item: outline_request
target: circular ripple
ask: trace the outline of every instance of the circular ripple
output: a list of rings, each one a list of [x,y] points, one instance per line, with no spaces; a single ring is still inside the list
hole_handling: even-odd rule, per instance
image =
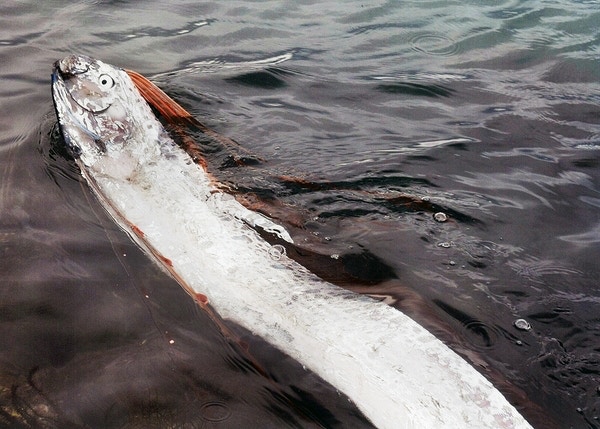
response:
[[[419,52],[422,52],[434,56],[447,56],[454,55],[458,50],[458,46],[452,39],[445,35],[438,33],[424,33],[414,37],[410,40],[413,49]]]
[[[223,421],[227,419],[231,416],[231,413],[227,406],[223,403],[215,401],[206,403],[202,406],[200,410],[202,419],[206,421],[213,422],[218,422]]]
[[[498,342],[500,334],[497,328],[487,325],[480,321],[473,320],[463,324],[465,338],[476,348],[481,350],[494,348]]]

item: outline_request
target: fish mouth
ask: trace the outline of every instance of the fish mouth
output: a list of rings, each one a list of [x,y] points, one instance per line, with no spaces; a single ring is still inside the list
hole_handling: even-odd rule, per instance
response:
[[[76,138],[84,135],[87,136],[96,142],[100,140],[99,136],[88,130],[83,124],[80,118],[73,112],[82,108],[71,95],[68,89],[68,81],[78,74],[84,73],[89,70],[89,65],[92,60],[86,57],[72,55],[54,62],[51,76],[53,104],[57,115],[59,129],[68,152],[75,158],[79,158],[82,154],[81,142]],[[81,58],[89,60],[82,63]],[[72,130],[80,130],[75,132]]]
[[[63,76],[60,69],[58,65],[58,61],[54,63],[54,66],[51,77],[52,77],[52,83],[53,85],[57,83],[58,82],[64,83],[65,76]]]
[[[67,84],[64,82],[75,76],[75,74],[69,71],[65,71],[61,63],[62,60],[58,60],[53,63],[52,78],[52,83],[53,85],[57,83],[60,85],[64,86]]]
[[[76,75],[84,73],[88,71],[93,61],[90,57],[79,55],[70,55],[62,59],[55,61],[54,66],[54,70],[65,80]]]
[[[68,153],[74,158],[78,158],[81,154],[82,151],[78,144],[72,139],[65,129],[65,121],[67,117],[73,117],[68,113],[70,108],[65,85],[64,78],[61,74],[57,61],[54,65],[54,69],[51,76],[52,86],[52,98],[54,107],[58,120],[58,128],[65,144]]]

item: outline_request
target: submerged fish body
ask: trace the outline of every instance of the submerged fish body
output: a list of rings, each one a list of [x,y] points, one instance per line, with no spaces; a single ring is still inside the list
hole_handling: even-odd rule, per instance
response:
[[[259,227],[291,242],[286,231],[268,219],[243,207],[231,196],[219,190],[204,169],[195,163],[168,135],[125,71],[85,56],[70,56],[54,64],[53,96],[61,130],[86,179],[103,205],[127,232],[192,294],[204,294],[219,314],[240,324],[269,341],[312,370],[350,397],[376,426],[383,428],[530,428],[529,424],[483,376],[422,327],[402,313],[384,304],[339,288],[322,280],[266,243],[254,228]]]

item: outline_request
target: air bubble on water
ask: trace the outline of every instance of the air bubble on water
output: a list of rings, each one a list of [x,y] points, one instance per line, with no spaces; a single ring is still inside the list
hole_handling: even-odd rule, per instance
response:
[[[516,328],[521,330],[528,331],[531,329],[531,324],[530,326],[529,322],[524,319],[517,319],[516,321],[515,319],[514,325]]]
[[[449,219],[448,218],[446,214],[442,212],[439,212],[434,214],[434,219],[438,222],[443,223],[441,222],[445,222]]]
[[[337,260],[338,258],[339,260],[340,255],[338,254],[332,254],[330,257],[333,259]]]
[[[269,253],[270,257],[274,260],[279,260],[284,256],[286,255],[286,250],[284,246],[277,244],[275,245],[274,245],[269,249]]]
[[[450,266],[455,266],[456,264],[456,262],[452,260],[450,260],[449,263]]]
[[[447,242],[442,242],[438,244],[438,247],[446,248],[450,248],[451,247],[451,243]]]
[[[516,343],[516,345],[520,346],[524,345],[523,344],[521,340],[517,340]]]

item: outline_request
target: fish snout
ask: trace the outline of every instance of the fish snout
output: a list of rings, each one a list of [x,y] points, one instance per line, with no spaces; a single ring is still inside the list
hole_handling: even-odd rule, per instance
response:
[[[94,60],[90,58],[85,56],[79,55],[70,55],[55,62],[54,65],[55,69],[60,73],[63,78],[67,78],[75,75],[87,72],[90,68],[93,61]]]

